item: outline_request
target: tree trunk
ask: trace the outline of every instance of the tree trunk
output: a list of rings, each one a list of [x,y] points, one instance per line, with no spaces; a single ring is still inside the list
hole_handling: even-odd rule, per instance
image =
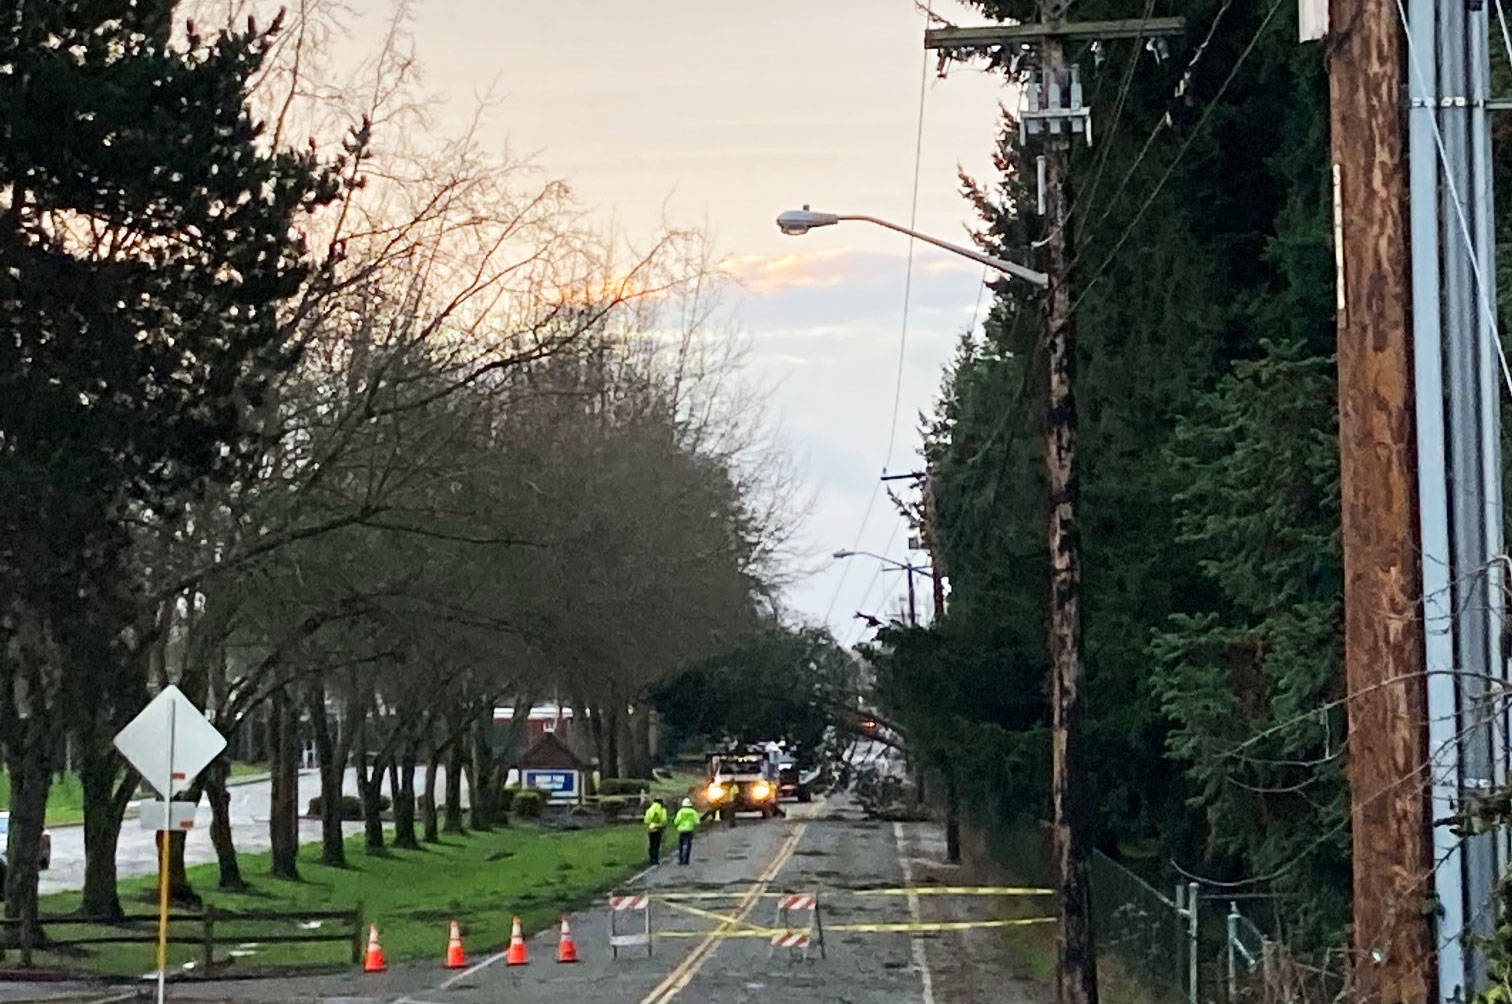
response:
[[[21,921],[18,942],[24,949],[39,942],[38,913],[38,861],[45,822],[46,805],[51,782],[50,758],[53,746],[48,728],[39,714],[23,719],[23,735],[7,738],[10,810],[5,888],[5,917]]]
[[[297,719],[294,702],[285,690],[281,690],[273,695],[270,717],[270,736],[271,798],[269,828],[270,842],[270,873],[277,878],[298,880],[298,796]]]
[[[460,741],[455,739],[448,745],[446,777],[445,782],[446,797],[443,832],[460,834],[465,833],[461,800],[461,785],[463,773],[463,755]]]
[[[118,892],[116,857],[124,813],[140,781],[138,773],[129,767],[118,783],[115,754],[100,749],[98,742],[84,742],[79,773],[83,793],[85,868],[84,885],[79,913],[84,916],[117,919],[123,914]]]
[[[585,707],[582,711],[589,712],[583,716],[588,723],[599,767],[599,772],[602,777],[609,777],[607,736],[605,730],[602,706],[589,709]]]
[[[433,750],[426,763],[424,793],[420,801],[420,807],[425,841],[431,843],[439,842],[440,837],[437,813],[436,792],[438,765],[443,751]]]
[[[390,783],[394,794],[394,847],[414,850],[420,847],[415,826],[416,816],[415,774],[417,763],[417,752],[414,745],[407,745],[398,764],[397,778]]]
[[[492,829],[494,818],[494,793],[496,789],[492,752],[489,746],[486,731],[481,721],[475,721],[470,730],[471,749],[470,764],[471,822],[475,830],[488,831]]]
[[[359,726],[355,764],[357,785],[363,813],[365,851],[371,855],[381,855],[386,851],[381,808],[381,782],[386,765],[381,761],[369,768],[365,726]]]
[[[629,771],[630,775],[636,778],[651,778],[653,752],[651,746],[651,712],[649,706],[644,703],[635,705],[631,731],[632,737]]]
[[[616,703],[617,699],[612,689],[609,710],[602,725],[605,736],[604,758],[601,767],[601,775],[606,778],[618,778],[622,776],[620,768],[621,731],[623,714]]]
[[[344,847],[342,800],[342,783],[345,771],[345,757],[341,755],[331,731],[327,710],[324,683],[317,681],[306,690],[306,712],[310,719],[320,775],[322,840],[321,863],[329,866],[343,868],[347,864]]]
[[[227,782],[229,766],[225,758],[217,758],[205,772],[204,781],[205,790],[212,812],[210,835],[217,857],[219,871],[218,888],[222,890],[242,892],[248,888],[240,871],[237,852],[235,847],[229,809],[231,798]]]

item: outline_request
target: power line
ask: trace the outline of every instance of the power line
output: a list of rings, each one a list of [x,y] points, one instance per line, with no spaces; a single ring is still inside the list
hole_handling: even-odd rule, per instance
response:
[[[1085,284],[1072,307],[1073,313],[1110,267],[1157,197],[1218,106],[1219,102],[1257,45],[1285,0],[1273,0],[1255,33],[1234,63],[1215,95],[1210,99],[1196,123],[1156,184],[1115,243],[1113,249]]]
[[[1084,237],[1088,238],[1098,230],[1107,219],[1139,167],[1147,156],[1160,132],[1171,124],[1172,119],[1169,109],[1160,116],[1144,141],[1134,160],[1126,171],[1103,213],[1092,223]],[[1184,96],[1199,63],[1211,44],[1224,15],[1230,8],[1232,0],[1225,0],[1210,24],[1208,31],[1188,62],[1171,96],[1172,102]],[[1084,213],[1091,216],[1096,185],[1084,203]],[[1111,153],[1111,143],[1104,146],[1104,151]]]
[[[892,410],[888,426],[888,441],[881,473],[885,475],[891,462],[896,439],[896,428],[900,410],[910,310],[915,241],[911,235],[908,240],[902,313]],[[910,230],[916,230],[918,198],[921,169],[923,132],[930,58],[927,49],[921,63],[910,215]],[[860,546],[880,491],[880,482],[875,482],[852,545],[852,551]],[[850,565],[846,564],[842,569],[823,620],[828,624],[847,579]],[[926,27],[934,20],[931,0],[924,9]]]

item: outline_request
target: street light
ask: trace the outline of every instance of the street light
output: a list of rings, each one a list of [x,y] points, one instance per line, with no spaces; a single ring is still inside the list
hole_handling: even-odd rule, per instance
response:
[[[776,221],[780,231],[791,236],[802,236],[815,227],[830,226],[842,221],[866,221],[899,232],[1023,280],[1041,289],[1048,287],[1048,274],[920,233],[906,227],[878,218],[866,215],[828,213],[812,211],[806,203],[801,210],[790,210],[779,215]]]
[[[914,577],[914,573],[924,573],[927,569],[905,562],[901,562],[873,552],[843,549],[833,552],[833,558],[842,559],[857,556],[869,556],[908,574],[908,610],[910,626],[917,627],[917,623]]]

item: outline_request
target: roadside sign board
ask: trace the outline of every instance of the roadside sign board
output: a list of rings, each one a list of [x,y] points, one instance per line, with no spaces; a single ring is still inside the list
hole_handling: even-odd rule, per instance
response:
[[[165,798],[184,790],[205,767],[225,749],[226,741],[210,722],[176,686],[169,684],[124,728],[115,736],[114,745],[126,759]],[[172,790],[164,791],[165,785],[170,785]]]
[[[137,808],[141,828],[147,830],[171,830],[186,831],[192,828],[199,803],[184,801],[173,801],[166,803],[159,801],[146,801]],[[165,824],[164,817],[164,805],[169,807],[170,817]]]
[[[571,769],[534,769],[526,768],[523,772],[523,785],[527,788],[536,788],[546,790],[552,799],[576,799],[579,792],[579,772]]]

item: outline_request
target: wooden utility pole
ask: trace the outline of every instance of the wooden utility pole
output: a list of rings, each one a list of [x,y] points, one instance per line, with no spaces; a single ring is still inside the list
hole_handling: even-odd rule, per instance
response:
[[[1071,219],[1072,195],[1069,162],[1070,134],[1050,133],[1044,147],[1043,223],[1046,228],[1044,269],[1050,277],[1045,306],[1045,337],[1049,379],[1045,453],[1048,494],[1048,542],[1050,561],[1049,661],[1052,678],[1052,839],[1059,917],[1055,998],[1059,1004],[1096,1004],[1098,997],[1086,845],[1084,798],[1081,793],[1082,685],[1080,598],[1080,544],[1075,509],[1077,499],[1075,378],[1076,354],[1070,264],[1073,254]],[[1049,35],[1040,42],[1040,68],[1048,87],[1068,76],[1061,38]],[[1046,0],[1041,7],[1042,21],[1059,21],[1064,0]]]
[[[1360,1001],[1400,1004],[1433,1000],[1437,992],[1429,901],[1433,861],[1427,797],[1423,624],[1419,612],[1422,577],[1417,541],[1417,492],[1408,249],[1407,178],[1403,100],[1404,43],[1395,0],[1332,0],[1329,60],[1334,223],[1337,274],[1337,363],[1339,396],[1346,685],[1349,696],[1349,776],[1352,818],[1354,988]]]
[[[1074,395],[1076,354],[1071,263],[1073,256],[1072,198],[1069,153],[1073,137],[1091,139],[1090,110],[1082,106],[1077,69],[1066,62],[1064,42],[1176,35],[1185,29],[1180,17],[1075,23],[1063,20],[1069,0],[1041,0],[1037,24],[938,29],[926,32],[925,47],[947,50],[1033,43],[1038,47],[1037,69],[1028,89],[1028,107],[1021,116],[1021,135],[1044,134],[1043,177],[1044,271],[1050,276],[1045,301],[1045,336],[1049,379],[1045,450],[1048,493],[1048,547],[1051,565],[1048,653],[1052,678],[1052,803],[1053,851],[1058,908],[1056,1004],[1097,1004],[1098,993],[1087,852],[1086,809],[1080,781],[1082,698],[1079,531],[1076,519],[1077,483],[1075,456],[1077,418]]]

